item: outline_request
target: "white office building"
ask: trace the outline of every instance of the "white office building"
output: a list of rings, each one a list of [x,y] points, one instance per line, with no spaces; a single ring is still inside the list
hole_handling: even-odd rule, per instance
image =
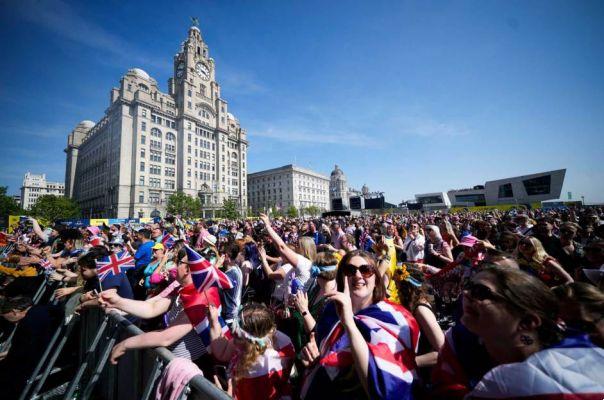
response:
[[[310,206],[314,206],[323,211],[329,210],[329,190],[330,178],[311,170],[293,165],[287,165],[282,167],[253,173],[247,175],[248,187],[248,202],[253,212],[265,212],[273,207],[284,211],[293,206],[299,211]]]
[[[65,192],[65,187],[64,183],[47,181],[46,178],[46,174],[32,174],[31,172],[27,172],[24,176],[23,183],[21,190],[20,200],[22,208],[27,210],[31,208],[36,201],[40,196],[47,195],[64,196]]]

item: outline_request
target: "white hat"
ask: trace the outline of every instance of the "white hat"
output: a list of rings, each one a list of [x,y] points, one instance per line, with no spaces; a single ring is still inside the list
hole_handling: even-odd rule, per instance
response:
[[[215,246],[217,241],[216,237],[213,235],[209,235],[204,238],[204,241],[213,246]]]

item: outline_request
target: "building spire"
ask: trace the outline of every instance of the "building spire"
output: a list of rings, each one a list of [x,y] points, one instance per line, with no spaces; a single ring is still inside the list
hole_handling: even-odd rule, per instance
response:
[[[194,16],[190,17],[191,21],[191,26],[199,28],[199,18],[197,17],[192,17]]]

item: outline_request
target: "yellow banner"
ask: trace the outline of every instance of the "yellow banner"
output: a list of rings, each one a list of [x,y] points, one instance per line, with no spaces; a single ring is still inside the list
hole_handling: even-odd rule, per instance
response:
[[[452,212],[461,212],[465,211],[478,212],[484,212],[491,211],[495,210],[506,211],[510,210],[514,208],[519,209],[526,209],[526,206],[522,205],[510,204],[500,204],[502,205],[488,206],[484,206],[462,207],[453,207],[449,210]]]
[[[109,225],[109,219],[90,219],[90,225],[93,226],[102,226],[103,224],[108,225]]]
[[[8,227],[7,232],[10,234],[12,234],[17,227],[19,223],[20,216],[10,215],[9,214],[8,223]]]

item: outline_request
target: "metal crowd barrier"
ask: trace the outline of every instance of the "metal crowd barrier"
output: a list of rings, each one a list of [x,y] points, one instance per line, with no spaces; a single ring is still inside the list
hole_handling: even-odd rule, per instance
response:
[[[21,395],[20,400],[55,399],[61,398],[66,400],[79,399],[136,399],[147,400],[153,395],[165,366],[176,357],[168,349],[161,347],[136,351],[130,351],[120,358],[120,362],[115,366],[108,363],[112,348],[120,339],[145,333],[130,321],[115,311],[107,314],[98,309],[88,309],[79,316],[75,315],[65,320],[57,330]],[[41,391],[49,376],[66,368],[54,367],[66,344],[74,334],[79,334],[80,354],[76,373],[70,376],[70,380],[42,394]],[[200,374],[191,379],[179,399],[193,398],[198,399],[225,400],[233,399]],[[80,324],[79,332],[74,327]]]

